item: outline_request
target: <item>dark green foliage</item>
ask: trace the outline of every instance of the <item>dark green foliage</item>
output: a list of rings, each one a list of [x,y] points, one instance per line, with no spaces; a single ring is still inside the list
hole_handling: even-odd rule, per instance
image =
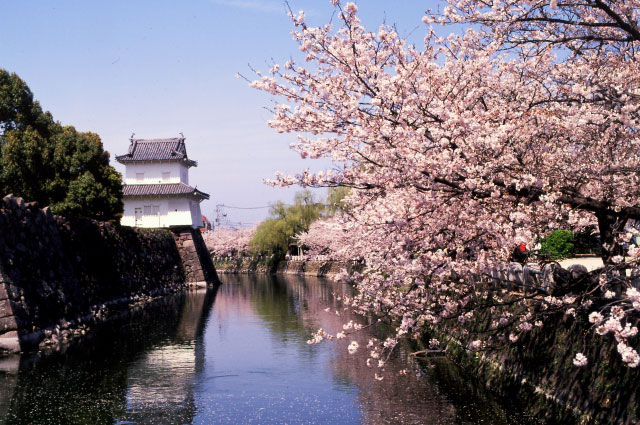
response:
[[[544,254],[549,254],[553,260],[557,259],[568,258],[574,255],[573,233],[568,230],[555,230],[547,237],[541,241],[541,252]]]
[[[38,102],[33,100],[33,95],[26,83],[19,78],[15,73],[10,73],[0,68],[0,133],[12,130],[25,130],[27,125],[46,137],[50,134],[53,119],[49,112],[43,112]]]
[[[88,132],[77,132],[73,126],[64,126],[54,121],[50,113],[43,111],[26,84],[16,75],[0,69],[0,195],[12,193],[29,201],[36,201],[42,206],[50,206],[53,213],[68,216],[92,218],[103,220],[116,220],[123,211],[122,198],[121,176],[109,163],[109,153],[104,151],[99,135]]]
[[[286,253],[290,242],[295,234],[302,232],[307,231],[311,223],[319,217],[324,208],[323,204],[315,202],[312,193],[306,190],[296,194],[293,206],[286,206],[281,201],[271,206],[270,217],[261,223],[256,230],[256,232],[250,243],[250,248],[254,254],[275,254],[276,260],[283,257]]]

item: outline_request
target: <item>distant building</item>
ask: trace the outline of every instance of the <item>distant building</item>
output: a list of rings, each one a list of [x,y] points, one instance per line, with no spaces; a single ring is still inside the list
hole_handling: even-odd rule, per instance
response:
[[[166,139],[132,139],[127,154],[115,157],[117,161],[126,166],[123,189],[124,213],[121,221],[121,225],[151,228],[181,226],[190,226],[196,228],[203,226],[200,202],[205,199],[209,199],[209,195],[189,185],[189,167],[197,166],[197,162],[188,158],[185,145],[185,139],[183,137]]]

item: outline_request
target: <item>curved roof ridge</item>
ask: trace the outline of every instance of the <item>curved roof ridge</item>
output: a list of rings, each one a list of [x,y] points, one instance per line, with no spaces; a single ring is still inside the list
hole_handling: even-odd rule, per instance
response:
[[[184,136],[175,138],[155,139],[131,139],[127,154],[116,156],[116,160],[121,163],[137,161],[162,161],[181,160],[186,162],[190,166],[196,166],[197,162],[189,159],[187,154],[185,140]]]

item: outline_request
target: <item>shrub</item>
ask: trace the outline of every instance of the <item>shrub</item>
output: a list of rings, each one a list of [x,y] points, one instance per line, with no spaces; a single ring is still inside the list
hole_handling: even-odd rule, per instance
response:
[[[550,255],[553,260],[571,257],[574,253],[573,234],[570,230],[555,230],[547,237],[541,241],[541,252]]]

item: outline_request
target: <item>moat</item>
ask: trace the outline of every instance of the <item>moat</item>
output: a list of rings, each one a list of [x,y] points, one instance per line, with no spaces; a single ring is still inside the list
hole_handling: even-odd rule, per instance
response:
[[[365,366],[365,347],[368,338],[384,336],[384,329],[367,328],[354,337],[315,345],[306,344],[310,333],[320,327],[335,330],[352,318],[340,305],[340,296],[352,289],[324,279],[292,276],[243,276],[226,275],[217,291],[193,291],[169,297],[124,319],[93,330],[90,335],[59,352],[0,358],[0,424],[132,424],[205,424],[216,423],[359,424],[405,423],[428,424],[536,424],[535,419],[518,414],[518,407],[501,405],[476,382],[446,360],[434,360],[427,364],[408,363],[403,348],[386,364],[383,382],[372,378],[378,368]],[[354,338],[362,348],[351,356],[345,348]],[[396,372],[406,368],[410,372],[402,376]]]

